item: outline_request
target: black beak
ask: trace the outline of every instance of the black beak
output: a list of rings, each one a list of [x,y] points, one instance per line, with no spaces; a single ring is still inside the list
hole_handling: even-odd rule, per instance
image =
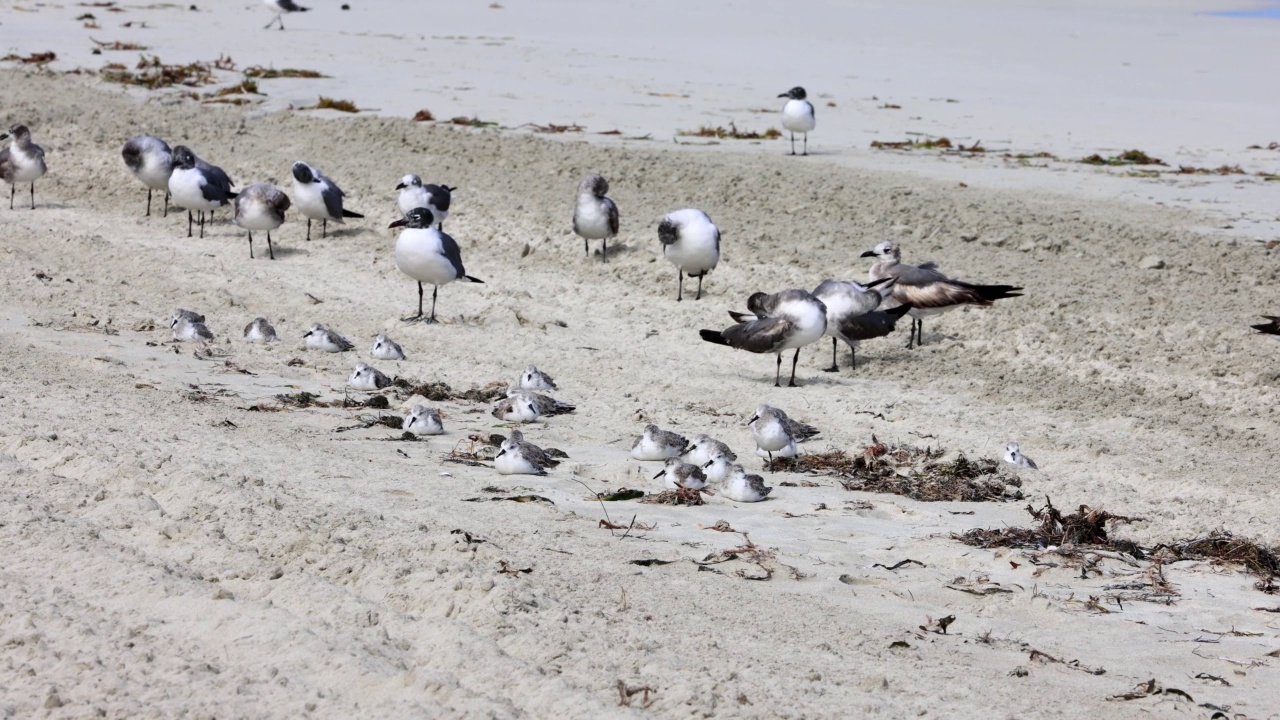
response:
[[[758,415],[753,415],[753,417],[745,424],[748,425],[748,426],[758,420]]]
[[[886,276],[886,277],[877,279],[869,282],[863,286],[868,289],[873,288],[890,280],[891,278]]]
[[[3,133],[5,134],[0,134],[0,141],[7,139],[10,137],[10,133]]]
[[[864,258],[869,257],[877,257],[878,253],[873,250],[869,250],[864,252],[859,256]]]
[[[656,479],[663,476],[665,473],[665,468],[664,470],[656,474],[652,479]]]
[[[388,227],[389,229],[393,228],[402,227],[406,226],[408,221],[404,217],[391,223]]]
[[[309,331],[302,336],[304,339],[308,337],[313,333]]]
[[[716,461],[712,460],[704,464],[703,468],[706,468],[711,466]]]
[[[407,184],[403,183],[399,183],[395,188],[395,189],[400,190],[405,188]]]
[[[791,95],[788,93],[783,93],[776,96],[780,98],[788,97]]]
[[[506,453],[506,449],[501,449],[500,452],[495,455],[495,459],[502,456],[502,455]]]

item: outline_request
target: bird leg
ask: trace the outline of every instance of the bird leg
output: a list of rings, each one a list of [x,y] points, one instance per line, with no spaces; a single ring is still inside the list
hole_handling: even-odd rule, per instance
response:
[[[164,217],[167,217],[169,207],[170,192],[167,189],[165,195],[165,200]]]
[[[148,198],[146,214],[145,216],[149,218],[151,210],[152,193],[152,189],[148,187]]]
[[[923,322],[922,318],[917,320],[917,340],[916,344],[918,348],[923,345]]]
[[[793,130],[790,134],[791,150],[790,155],[794,156],[796,154],[794,150],[794,134]]]
[[[205,214],[202,209],[199,213],[199,223],[200,233],[199,237],[203,239],[205,235]]]
[[[915,336],[916,324],[918,321],[916,318],[912,318],[911,325],[909,331],[909,339],[905,349],[913,349],[915,345]]]
[[[807,131],[803,137],[803,155],[806,156],[808,155],[807,150]]]
[[[602,246],[602,261],[607,264],[607,238],[604,238]]]
[[[322,220],[322,239],[327,238],[327,218]]]
[[[11,197],[10,210],[14,209],[14,199],[16,191],[16,184],[11,186]]]
[[[838,372],[837,351],[837,343],[836,338],[833,337],[833,362],[832,366],[828,368],[824,368],[824,372]]]
[[[438,286],[433,286],[433,298],[431,314],[429,318],[423,322],[434,324],[437,322],[435,315],[435,310],[438,291]]]
[[[310,218],[308,218],[307,229],[307,233],[306,240],[308,243],[311,239],[311,226],[312,222]]]
[[[705,276],[705,271],[698,276],[698,288],[695,300],[700,300],[702,284],[702,281]]]
[[[250,258],[253,259],[254,258],[253,249],[253,242],[252,233],[251,229],[248,233],[248,237],[250,254]]]
[[[788,387],[796,387],[795,379],[795,375],[800,349],[797,348],[793,357],[793,362],[790,379]],[[779,362],[781,359],[781,355],[779,355]]]
[[[584,254],[585,254],[589,257],[590,254],[589,249],[589,240],[585,238],[584,239]]]
[[[402,322],[412,322],[420,320],[423,316],[423,296],[424,290],[421,282],[418,282],[418,288],[419,300],[418,311],[416,315],[402,318]]]
[[[682,270],[678,268],[678,295],[677,300],[678,302],[682,301],[682,294],[683,272]]]
[[[269,250],[269,258],[274,261],[274,256],[272,244],[269,230],[267,233],[267,239]]]
[[[188,216],[189,222],[188,233],[188,237],[191,238],[192,236],[192,228],[193,222],[192,211],[188,208]]]
[[[35,209],[34,198],[34,182],[32,182],[30,186],[30,192],[31,206],[30,204],[31,209]]]
[[[777,367],[775,377],[775,387],[780,387],[780,375],[781,357],[781,353],[776,354],[777,362]]]

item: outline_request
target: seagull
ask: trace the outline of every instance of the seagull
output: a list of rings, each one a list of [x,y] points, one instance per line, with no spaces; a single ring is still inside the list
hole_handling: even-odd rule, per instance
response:
[[[896,279],[892,295],[893,301],[913,307],[908,313],[912,316],[912,335],[906,347],[910,349],[917,344],[923,345],[922,318],[966,305],[989,306],[996,300],[1021,296],[1021,287],[1006,285],[976,285],[949,278],[939,271],[936,264],[931,262],[917,266],[901,263],[901,250],[894,242],[880,242],[874,249],[862,253],[861,257],[875,257],[880,259],[870,267],[869,276],[871,280],[889,277]]]
[[[411,210],[405,217],[390,224],[389,228],[404,227],[395,245],[395,263],[402,272],[418,282],[419,306],[417,315],[401,319],[407,322],[418,321],[436,323],[435,308],[439,286],[463,279],[473,283],[484,283],[480,279],[466,275],[457,241],[433,226],[433,213],[428,207],[419,207]],[[424,291],[423,282],[434,285],[431,316],[424,320],[422,307]]]
[[[278,337],[274,328],[265,317],[257,317],[248,325],[244,328],[244,337],[247,341],[254,342],[269,342],[278,341]]]
[[[757,407],[753,416],[747,423],[759,450],[765,451],[769,458],[769,469],[773,468],[773,453],[781,451],[790,451],[785,455],[795,455],[795,444],[809,439],[820,432],[817,428],[791,419],[782,410],[762,403]]]
[[[732,501],[749,503],[764,501],[773,488],[764,484],[762,476],[747,473],[741,464],[734,464],[730,469],[722,483],[721,492],[724,497]]]
[[[665,476],[664,485],[670,489],[681,489],[700,490],[708,486],[707,478],[701,467],[681,461],[678,457],[671,457],[666,459],[663,470],[656,474],[653,479]]]
[[[791,155],[796,155],[794,148],[794,133],[799,132],[804,133],[804,140],[803,155],[807,156],[807,133],[815,128],[816,122],[814,106],[806,99],[807,95],[804,87],[796,86],[787,92],[778,95],[779,98],[789,98],[782,110],[782,124],[791,134]]]
[[[521,389],[535,391],[553,391],[558,389],[556,384],[550,376],[540,370],[534,364],[528,364],[520,378],[519,383]]]
[[[643,461],[662,460],[679,457],[688,445],[688,441],[682,436],[673,432],[662,430],[653,424],[647,424],[644,429],[643,434],[634,441],[631,453],[632,458]]]
[[[402,429],[416,435],[437,435],[445,433],[439,413],[436,409],[418,404],[412,407],[404,416],[402,422]]]
[[[559,461],[540,447],[526,441],[520,431],[512,430],[511,435],[503,441],[495,458],[495,469],[501,474],[519,474],[546,475],[546,468],[558,465]]]
[[[162,190],[165,194],[165,205],[164,216],[167,216],[170,196],[168,186],[173,167],[172,149],[165,141],[150,135],[142,135],[128,140],[122,150],[122,158],[133,174],[148,190],[148,196],[146,216],[150,216],[152,194],[153,190]]]
[[[311,240],[311,223],[313,219],[322,219],[322,239],[327,235],[327,222],[331,220],[341,225],[344,218],[364,218],[362,214],[343,209],[344,192],[317,169],[299,160],[293,164],[291,170],[293,177],[294,200],[298,209],[307,219],[307,241]]]
[[[876,310],[883,300],[891,295],[895,279],[883,278],[864,285],[850,281],[824,280],[812,293],[826,306],[827,320],[826,334],[832,337],[833,355],[833,365],[823,370],[830,372],[838,371],[837,353],[838,345],[837,340],[843,340],[850,348],[853,355],[852,364],[856,366],[856,345],[858,341],[885,336],[892,332],[898,319],[910,310],[910,306],[904,305],[886,312]]]
[[[305,348],[334,353],[348,351],[354,348],[354,344],[341,334],[329,329],[320,323],[312,325],[308,332],[303,335]]]
[[[0,134],[0,141],[12,138],[9,147],[0,152],[0,176],[11,185],[11,196],[10,209],[14,209],[14,201],[17,185],[21,183],[30,183],[31,209],[34,209],[34,182],[47,172],[43,148],[31,142],[30,131],[24,124],[13,124],[7,133]]]
[[[1267,334],[1280,337],[1280,316],[1261,316],[1270,322],[1250,326],[1262,334]]]
[[[698,288],[695,300],[700,300],[703,277],[717,266],[720,253],[720,231],[705,212],[695,209],[684,209],[668,213],[658,225],[658,235],[663,247],[663,255],[678,268],[678,301],[682,300],[683,276],[698,277]]]
[[[263,29],[268,29],[274,24],[279,23],[279,30],[284,30],[282,18],[283,14],[295,12],[308,12],[310,8],[300,6],[294,3],[293,0],[263,0],[264,4],[275,13],[275,17]]]
[[[396,202],[402,215],[406,215],[416,207],[427,207],[433,212],[437,229],[442,229],[442,222],[447,219],[451,201],[451,193],[458,188],[435,184],[424,184],[417,174],[407,174],[395,188],[401,191]]]
[[[236,197],[234,201],[235,210],[234,223],[248,231],[250,258],[254,259],[252,230],[266,231],[270,259],[274,260],[274,253],[271,241],[270,231],[281,226],[285,218],[285,211],[292,205],[289,197],[273,185],[265,183],[255,183],[242,190]]]
[[[681,454],[685,461],[703,468],[716,456],[722,456],[731,461],[736,459],[736,454],[724,443],[704,434],[697,434],[683,450]]]
[[[607,263],[607,245],[608,239],[616,236],[619,229],[619,214],[616,204],[606,196],[610,187],[605,179],[596,173],[585,177],[579,184],[573,219],[573,231],[584,239],[584,250],[589,256],[589,241],[593,239],[603,239],[602,260]]]
[[[374,391],[385,388],[391,385],[391,379],[380,371],[364,362],[357,362],[348,380],[348,385],[353,389],[359,391]]]
[[[1032,469],[1038,469],[1036,463],[1029,458],[1022,454],[1018,443],[1008,443],[1003,457],[1004,461],[1017,466]]]
[[[188,237],[192,237],[192,210],[200,211],[200,238],[204,237],[204,213],[228,204],[238,194],[231,191],[231,187],[234,183],[222,169],[201,160],[187,147],[179,145],[172,152],[173,169],[167,187],[175,205],[187,209],[189,221]]]
[[[406,357],[400,345],[385,334],[380,334],[375,337],[374,343],[370,351],[370,355],[376,359],[391,360],[404,360]]]
[[[721,331],[704,329],[699,332],[703,340],[755,353],[774,353],[777,357],[775,387],[780,387],[780,370],[783,351],[795,349],[789,387],[795,387],[795,370],[800,348],[818,340],[825,334],[827,322],[825,305],[808,291],[801,289],[788,289],[773,294],[755,293],[748,298],[748,308],[756,315],[755,319],[748,320],[749,315],[733,312],[729,314],[739,323]]]

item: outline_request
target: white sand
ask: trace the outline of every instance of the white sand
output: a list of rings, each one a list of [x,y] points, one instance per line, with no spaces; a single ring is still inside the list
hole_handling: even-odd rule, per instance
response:
[[[1261,718],[1280,704],[1270,652],[1278,648],[1276,599],[1253,590],[1254,577],[1193,562],[1164,568],[1180,598],[1172,604],[1106,602],[1106,585],[1136,581],[1113,559],[1082,580],[1076,568],[1038,569],[1018,552],[975,550],[948,539],[953,531],[1029,523],[1021,504],[926,503],[846,491],[827,477],[815,487],[781,487],[802,477],[777,473],[772,501],[746,506],[714,498],[699,509],[613,503],[609,516],[658,526],[623,539],[596,525],[603,515],[583,486],[658,489],[655,464],[627,460],[628,443],[646,422],[722,438],[747,457],[751,409],[766,401],[825,431],[809,448],[859,451],[870,439],[937,444],[972,455],[994,456],[1012,439],[1045,470],[1022,475],[1028,498],[1073,508],[1081,502],[1148,519],[1118,532],[1144,543],[1224,529],[1276,544],[1277,343],[1248,334],[1250,318],[1278,307],[1273,252],[1251,241],[1202,232],[1206,215],[1098,200],[1099,190],[1065,196],[1001,187],[1052,172],[1009,171],[990,188],[909,174],[826,159],[793,160],[770,153],[561,142],[373,117],[336,120],[133,101],[93,80],[4,71],[6,116],[26,120],[49,152],[50,176],[37,184],[37,210],[0,211],[0,364],[2,500],[0,504],[0,716],[513,716],[984,717],[1212,715],[1202,702]],[[1028,295],[985,312],[959,312],[926,322],[926,347],[906,352],[897,338],[863,345],[857,372],[827,375],[828,344],[803,352],[797,389],[772,388],[773,361],[698,342],[696,329],[723,326],[752,290],[814,285],[825,276],[861,277],[868,265],[856,255],[885,237],[969,280],[1025,285]],[[441,460],[474,433],[500,432],[482,404],[441,402],[449,435],[400,444],[388,428],[334,432],[371,413],[333,408],[254,413],[244,408],[299,390],[339,399],[350,368],[380,331],[401,341],[409,360],[373,363],[387,373],[467,387],[513,377],[530,361],[553,374],[580,411],[527,428],[527,439],[571,454],[548,479],[509,477]],[[190,146],[239,180],[287,183],[289,162],[306,158],[338,181],[367,220],[307,244],[296,220],[276,233],[278,261],[248,260],[243,233],[220,218],[206,239],[185,239],[180,216],[140,218],[145,198],[119,161],[119,144],[141,128]],[[417,295],[391,261],[394,183],[406,171],[460,186],[448,225],[479,284],[441,289],[438,327],[400,325]],[[674,303],[674,269],[660,258],[654,228],[662,213],[684,205],[705,208],[724,230],[725,254],[701,301]],[[568,226],[576,180],[593,169],[608,175],[624,219],[619,252],[607,266],[585,257]],[[706,530],[721,519],[778,555],[772,581],[747,580],[760,569],[738,560],[703,572],[692,562],[743,544],[743,536]],[[168,342],[167,318],[178,306],[204,311],[217,338],[212,359]],[[356,340],[357,353],[302,352],[300,335],[318,320]],[[256,315],[270,317],[284,342],[253,347],[238,337]],[[619,707],[617,683],[655,688],[648,711]],[[1150,679],[1191,694],[1107,700]],[[555,503],[470,502],[491,485]],[[1014,592],[978,597],[946,587],[985,576]],[[199,17],[256,30],[267,16],[246,10]],[[1079,185],[1146,182],[1072,170]],[[919,631],[926,618],[956,615],[947,635]],[[268,36],[289,43],[321,9]],[[349,141],[372,139],[367,157],[345,155]],[[681,562],[647,568],[628,563],[645,557]],[[1031,649],[1105,673],[1032,657]],[[1136,267],[1151,254],[1166,262],[1160,271]],[[910,557],[927,567],[879,569]],[[1110,614],[1084,606],[1096,594]]]

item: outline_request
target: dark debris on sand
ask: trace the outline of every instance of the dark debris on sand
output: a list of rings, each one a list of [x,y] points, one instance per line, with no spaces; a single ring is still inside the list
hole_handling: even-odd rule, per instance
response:
[[[437,402],[455,400],[463,400],[479,403],[490,403],[507,395],[507,385],[500,381],[491,382],[480,388],[474,387],[464,391],[456,391],[445,382],[429,382],[418,384],[411,380],[397,377],[393,382],[397,392],[407,398],[416,395],[420,395],[431,401]]]

